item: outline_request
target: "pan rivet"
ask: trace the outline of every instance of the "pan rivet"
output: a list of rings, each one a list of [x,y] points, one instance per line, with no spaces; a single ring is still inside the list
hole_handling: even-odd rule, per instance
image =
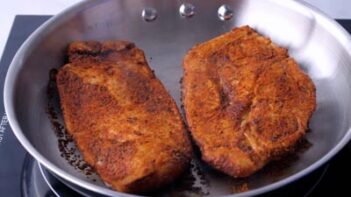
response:
[[[223,5],[219,7],[218,11],[218,15],[219,19],[223,21],[228,20],[230,20],[233,16],[233,12],[231,8],[227,5]]]
[[[179,11],[179,12],[182,17],[186,17],[188,18],[192,17],[195,13],[194,10],[195,12],[195,6],[189,3],[184,3],[180,6]]]
[[[143,9],[142,13],[142,17],[145,21],[149,22],[154,21],[157,17],[157,13],[156,9],[151,7],[146,7],[148,8]]]

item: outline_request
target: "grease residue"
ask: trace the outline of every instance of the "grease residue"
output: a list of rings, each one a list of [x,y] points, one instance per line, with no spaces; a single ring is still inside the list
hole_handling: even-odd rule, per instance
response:
[[[50,74],[49,82],[47,88],[47,96],[48,100],[47,107],[47,113],[53,129],[57,137],[60,154],[68,163],[76,169],[88,176],[92,175],[94,172],[91,166],[88,165],[83,159],[75,145],[74,141],[72,136],[68,134],[64,126],[62,112],[60,108],[59,97],[56,83],[56,79],[57,69],[51,69]]]

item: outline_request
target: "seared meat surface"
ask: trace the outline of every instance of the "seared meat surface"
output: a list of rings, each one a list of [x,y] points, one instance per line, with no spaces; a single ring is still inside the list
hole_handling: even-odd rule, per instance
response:
[[[244,26],[206,42],[193,47],[186,56],[183,63],[184,75],[182,86],[182,96],[187,122],[193,138],[201,150],[202,158],[215,168],[234,177],[246,177],[260,169],[271,160],[290,151],[300,138],[304,136],[311,116],[316,107],[316,99],[315,86],[309,77],[301,70],[296,62],[288,56],[287,50],[272,43],[270,39],[260,35],[248,26]]]
[[[86,162],[96,169],[102,180],[109,184],[115,189],[122,192],[141,193],[148,192],[169,183],[178,177],[188,166],[192,155],[190,143],[187,136],[181,116],[174,101],[161,83],[156,77],[146,62],[143,51],[138,48],[132,43],[121,41],[112,41],[110,42],[75,42],[70,45],[68,51],[69,62],[60,69],[56,77],[64,119],[67,130],[73,137]]]

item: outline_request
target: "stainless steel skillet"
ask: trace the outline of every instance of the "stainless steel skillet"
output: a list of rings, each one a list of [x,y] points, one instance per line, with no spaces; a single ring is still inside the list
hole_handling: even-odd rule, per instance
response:
[[[76,169],[60,156],[57,139],[46,111],[48,99],[46,92],[50,69],[62,66],[65,59],[65,49],[68,43],[74,40],[96,40],[117,39],[130,40],[145,51],[151,66],[179,105],[180,87],[179,83],[182,73],[181,65],[184,54],[195,44],[206,40],[228,31],[234,27],[248,24],[277,43],[288,48],[290,53],[313,80],[316,85],[318,107],[310,123],[311,132],[306,135],[312,146],[300,155],[298,159],[289,165],[277,176],[256,175],[249,179],[249,191],[238,194],[233,194],[228,183],[220,177],[208,175],[207,179],[212,185],[206,188],[212,196],[224,195],[255,195],[275,189],[298,179],[319,167],[339,151],[351,138],[351,83],[347,80],[351,74],[351,39],[347,32],[334,21],[310,6],[297,1],[265,0],[241,0],[205,1],[201,0],[185,1],[194,5],[195,9],[193,17],[189,18],[180,16],[178,10],[183,1],[147,0],[102,0],[82,2],[52,18],[31,35],[17,53],[11,65],[6,78],[4,93],[5,108],[13,131],[23,146],[44,166],[69,185],[104,195],[126,195],[111,190],[100,181],[94,181]],[[233,12],[231,20],[223,21],[217,17],[218,8],[225,3]],[[157,12],[157,18],[153,21],[147,22],[141,18],[142,10],[147,7],[153,7]]]

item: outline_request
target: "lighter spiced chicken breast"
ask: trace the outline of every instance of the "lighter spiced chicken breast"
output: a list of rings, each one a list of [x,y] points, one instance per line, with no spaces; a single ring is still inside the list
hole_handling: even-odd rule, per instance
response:
[[[270,39],[259,34],[248,26],[243,26],[204,43],[194,46],[185,56],[183,65],[184,75],[182,82],[182,98],[188,126],[194,140],[199,147],[204,161],[219,170],[234,177],[245,177],[254,173],[270,161],[275,158],[289,152],[305,133],[308,127],[309,120],[316,107],[316,94],[315,87],[311,79],[300,69],[298,64],[288,55],[287,50],[276,45]]]

